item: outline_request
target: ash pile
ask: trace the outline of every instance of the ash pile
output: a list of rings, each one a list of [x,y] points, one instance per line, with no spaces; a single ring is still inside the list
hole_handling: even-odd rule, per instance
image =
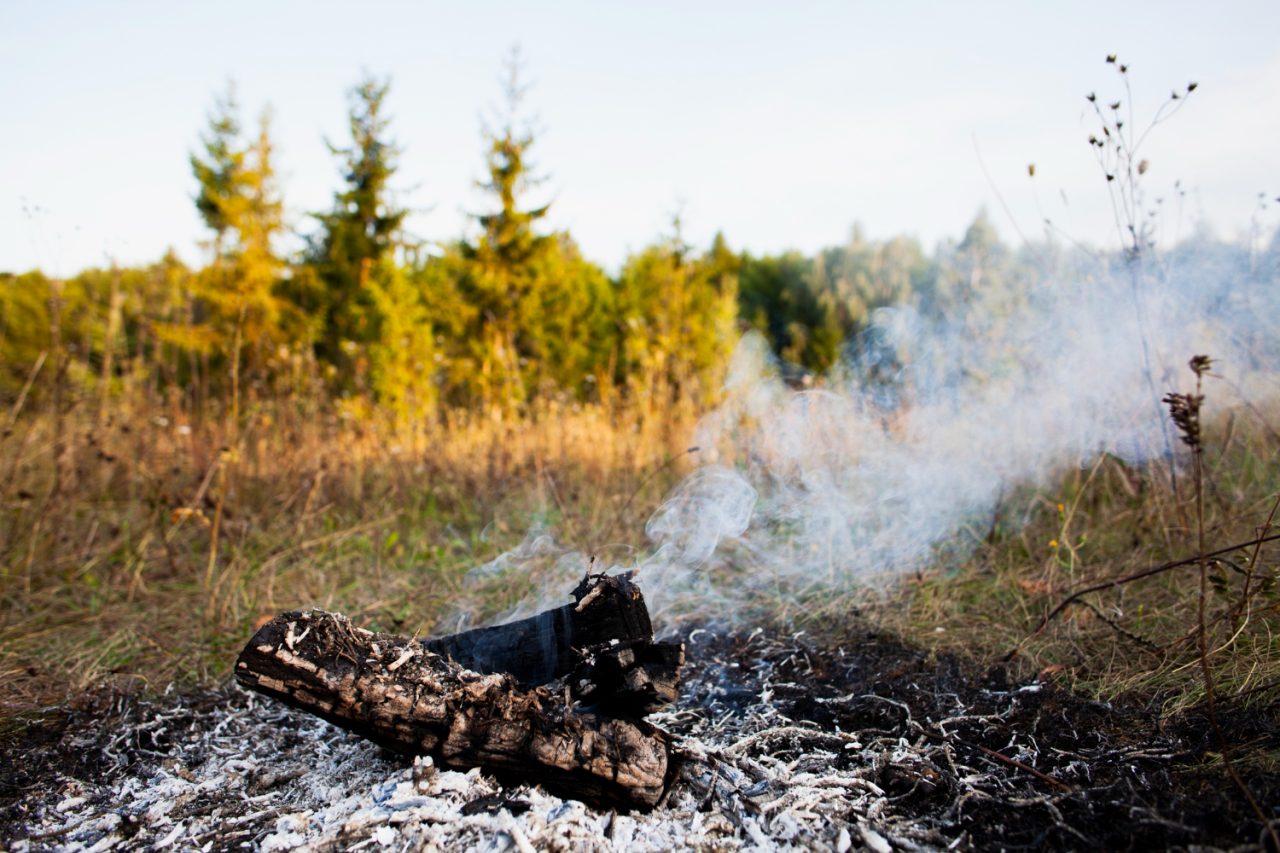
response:
[[[629,850],[832,849],[905,850],[1229,848],[1258,843],[1260,829],[1215,768],[1189,769],[1206,763],[1211,737],[1193,717],[1176,726],[1162,725],[1153,713],[1085,700],[1050,685],[1012,682],[957,658],[929,656],[893,639],[848,626],[820,640],[781,630],[742,632],[695,629],[686,634],[683,679],[677,703],[647,715],[647,724],[670,735],[676,757],[661,798],[650,808],[592,805],[507,774],[451,769],[428,757],[401,755],[312,715],[240,688],[144,701],[118,696],[108,707],[64,712],[2,739],[0,762],[10,769],[0,791],[0,837],[9,851],[162,849],[175,850]],[[1254,742],[1277,747],[1276,727],[1259,723]],[[1278,779],[1252,779],[1263,794],[1280,794]]]

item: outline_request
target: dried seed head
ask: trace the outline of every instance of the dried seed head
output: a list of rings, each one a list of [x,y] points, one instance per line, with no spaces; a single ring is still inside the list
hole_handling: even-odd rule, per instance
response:
[[[1200,412],[1204,397],[1201,393],[1188,394],[1170,393],[1162,399],[1169,406],[1170,416],[1181,435],[1182,441],[1198,452],[1202,447],[1201,435]],[[1190,368],[1197,375],[1197,392],[1203,378],[1208,372],[1213,362],[1209,356],[1201,354],[1192,357],[1188,363]]]
[[[1182,441],[1193,449],[1201,448],[1200,408],[1204,399],[1203,395],[1193,394],[1169,393],[1163,398],[1163,402],[1168,406],[1171,419],[1181,435]]]

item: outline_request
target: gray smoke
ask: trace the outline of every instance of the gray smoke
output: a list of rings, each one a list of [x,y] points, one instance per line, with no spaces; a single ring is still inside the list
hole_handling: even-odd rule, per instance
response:
[[[1193,384],[1186,362],[1195,353],[1211,354],[1222,381],[1209,380],[1205,415],[1242,402],[1262,403],[1276,397],[1276,282],[1264,283],[1218,253],[1183,252],[1166,266],[1142,268],[1077,258],[1024,283],[1011,308],[1005,293],[997,307],[980,299],[948,317],[929,317],[912,304],[883,309],[874,315],[867,345],[817,390],[792,391],[759,336],[744,338],[729,372],[726,402],[701,423],[696,439],[709,462],[676,490],[646,527],[656,553],[641,565],[640,576],[656,609],[729,611],[755,589],[783,597],[883,584],[904,572],[963,555],[989,527],[1002,499],[1018,488],[1045,486],[1071,466],[1085,466],[1105,452],[1137,465],[1166,454],[1171,442],[1159,397]],[[699,589],[701,600],[681,599]]]
[[[1137,465],[1165,455],[1177,439],[1169,437],[1160,396],[1193,385],[1186,361],[1199,352],[1213,356],[1216,375],[1207,386],[1206,416],[1246,401],[1258,405],[1276,398],[1280,343],[1275,336],[1280,281],[1262,282],[1239,261],[1240,253],[1182,251],[1164,265],[1138,268],[1113,260],[1072,257],[1004,291],[941,315],[927,306],[901,305],[875,312],[868,332],[837,371],[809,391],[790,388],[763,338],[750,333],[741,341],[728,372],[724,403],[700,423],[695,439],[702,464],[666,498],[645,527],[651,548],[613,571],[635,570],[654,614],[669,621],[687,613],[729,619],[757,594],[783,601],[805,595],[881,586],[908,571],[962,556],[982,538],[1002,500],[1018,489],[1046,486],[1072,466],[1086,466],[1105,452]],[[541,533],[478,573],[513,567],[533,554],[555,568],[539,586],[559,593],[587,563]],[[558,601],[553,595],[520,608],[525,613]]]

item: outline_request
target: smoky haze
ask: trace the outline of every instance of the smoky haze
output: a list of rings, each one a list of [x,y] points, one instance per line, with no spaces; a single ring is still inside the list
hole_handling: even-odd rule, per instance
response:
[[[907,304],[881,309],[837,369],[810,388],[798,389],[759,335],[745,335],[732,361],[722,405],[702,420],[694,437],[699,465],[663,502],[646,524],[647,549],[613,571],[634,570],[658,622],[669,626],[686,616],[732,620],[756,596],[797,600],[819,593],[882,588],[907,572],[957,559],[977,546],[1000,511],[1003,524],[1017,524],[1027,506],[1005,503],[1020,489],[1045,487],[1073,467],[1089,467],[1104,453],[1135,466],[1180,451],[1159,399],[1169,391],[1192,389],[1195,380],[1186,363],[1196,353],[1214,357],[1213,376],[1206,380],[1205,418],[1242,405],[1264,406],[1276,396],[1279,347],[1274,335],[1278,296],[1247,252],[1185,245],[1164,258],[1128,263],[1122,259],[1043,250],[1016,287],[953,304],[945,313],[930,305]],[[521,547],[472,572],[476,579],[537,568],[539,593],[510,617],[557,604],[587,565],[587,557],[559,546],[549,531],[534,531]]]

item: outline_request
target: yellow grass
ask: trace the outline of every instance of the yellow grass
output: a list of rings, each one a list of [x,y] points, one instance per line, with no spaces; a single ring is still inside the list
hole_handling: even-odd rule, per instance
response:
[[[416,430],[345,418],[307,406],[277,404],[251,409],[235,429],[218,417],[196,420],[170,409],[153,411],[117,402],[100,423],[86,405],[57,418],[48,413],[19,417],[0,445],[0,674],[7,708],[30,707],[103,682],[139,681],[153,688],[212,680],[223,675],[258,618],[281,610],[314,605],[344,611],[365,622],[408,633],[428,630],[458,591],[465,571],[516,545],[532,525],[546,525],[569,546],[603,555],[639,537],[644,517],[681,471],[681,439],[691,432],[692,413],[547,404],[517,423],[475,416]]]
[[[544,404],[518,422],[474,415],[414,429],[340,415],[311,401],[248,405],[234,426],[216,412],[200,420],[176,407],[114,399],[100,420],[96,400],[74,405],[63,414],[21,412],[0,441],[0,716],[51,703],[91,686],[201,684],[222,678],[257,620],[281,610],[315,606],[346,612],[365,624],[402,633],[430,632],[464,593],[463,575],[520,543],[531,528],[546,527],[565,545],[610,562],[626,562],[643,543],[643,521],[694,460],[683,453],[698,414],[690,408]],[[848,619],[851,611],[930,648],[966,651],[988,666],[1015,649],[1008,665],[1020,676],[1041,675],[1100,696],[1138,695],[1176,711],[1204,698],[1194,639],[1199,575],[1194,565],[1092,595],[1029,637],[1047,609],[1074,589],[1195,552],[1194,518],[1185,471],[1175,498],[1164,465],[1138,470],[1105,456],[1089,469],[1066,473],[1053,489],[1009,496],[973,554],[904,579],[886,594],[847,591],[810,600],[750,601],[752,612],[805,624]],[[1280,672],[1280,597],[1275,546],[1235,554],[1212,570],[1224,579],[1209,601],[1211,664],[1227,701],[1274,700]],[[1280,491],[1280,444],[1264,413],[1239,414],[1207,433],[1207,542],[1213,548],[1256,536]],[[484,614],[496,613],[529,594],[533,576],[488,585],[477,603]]]

